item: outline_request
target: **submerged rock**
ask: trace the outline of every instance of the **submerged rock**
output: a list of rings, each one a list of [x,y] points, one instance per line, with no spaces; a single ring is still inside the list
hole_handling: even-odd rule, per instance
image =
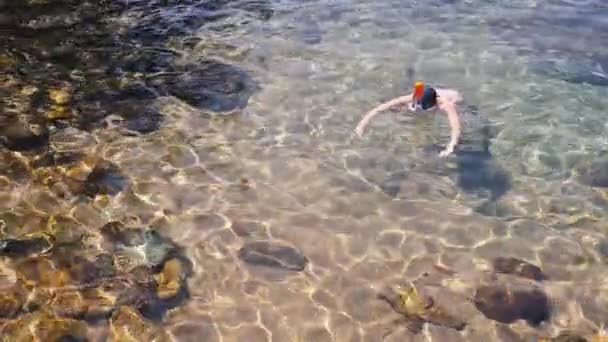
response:
[[[296,28],[296,35],[303,43],[311,45],[315,45],[321,43],[324,32],[315,18],[306,17],[299,20],[298,23],[299,24]]]
[[[379,293],[378,298],[389,303],[395,312],[401,314],[404,318],[409,330],[414,333],[420,332],[424,323],[426,323],[458,330],[462,330],[466,326],[466,322],[454,316],[446,311],[446,309],[440,306],[435,302],[434,298],[420,293],[416,287],[412,284],[402,285],[391,288]]]
[[[5,276],[7,284],[2,284],[2,294],[0,298],[0,317],[11,318],[44,308],[53,315],[88,320],[108,319],[122,304],[131,306],[147,317],[161,318],[167,310],[179,305],[188,296],[187,279],[192,273],[192,265],[172,241],[149,229],[125,227],[122,223],[116,222],[105,226],[99,232],[103,238],[101,244],[85,245],[80,239],[62,238],[62,243],[51,245],[56,240],[51,236],[47,241],[37,236],[1,240],[3,252],[15,272],[14,276]],[[66,221],[49,220],[50,233],[60,232]]]
[[[87,341],[87,327],[84,322],[71,319],[57,317],[42,311],[25,315],[14,321],[9,322],[2,330],[2,340],[11,341]]]
[[[509,324],[521,319],[533,326],[537,326],[550,318],[551,312],[550,301],[544,292],[539,289],[516,289],[500,285],[494,286],[481,286],[476,290],[474,298],[474,303],[478,310],[482,312],[487,318],[503,323]]]
[[[14,119],[0,118],[0,141],[8,148],[15,151],[22,151],[41,148],[48,144],[49,136],[48,130],[46,126],[40,124],[36,124],[25,122],[19,119]]]
[[[540,337],[539,342],[589,342],[588,340],[581,336],[568,332],[565,332],[561,333],[557,336],[553,338],[541,338]]]
[[[145,101],[137,101],[127,100],[125,101],[116,102],[112,107],[112,113],[116,114],[105,119],[105,123],[112,127],[117,127],[122,129],[124,133],[128,134],[133,132],[141,134],[149,134],[159,129],[164,121],[164,117],[157,104]]]
[[[494,268],[495,272],[500,273],[511,274],[530,279],[540,281],[547,279],[540,268],[525,261],[516,258],[508,257],[499,257],[494,259],[492,263]]]
[[[26,298],[27,292],[21,287],[14,286],[14,287],[7,290],[3,289],[2,293],[0,295],[0,318],[11,318],[15,317],[22,312],[24,307],[26,303]]]
[[[66,127],[55,132],[50,135],[50,145],[55,153],[78,153],[95,145],[96,143],[94,136],[87,132],[71,127]]]
[[[111,333],[110,338],[111,341],[131,342],[144,341],[155,341],[162,342],[171,340],[167,333],[163,331],[163,329],[155,326],[148,322],[134,309],[128,306],[121,306],[112,316],[110,322],[110,329]]]
[[[270,241],[257,241],[247,243],[239,250],[238,255],[240,259],[247,263],[259,266],[263,266],[293,271],[303,271],[308,263],[308,259],[295,248]]]
[[[92,261],[90,261],[82,257],[76,257],[73,261],[66,265],[64,265],[67,269],[72,279],[81,283],[92,283],[100,279],[114,277],[117,273],[117,271],[113,261],[113,257],[109,254],[98,254]]]
[[[206,61],[198,69],[175,75],[162,75],[150,80],[151,84],[167,93],[172,95],[195,107],[218,112],[225,112],[245,108],[248,103],[250,97],[259,87],[255,81],[243,70],[231,65],[213,61]]]
[[[589,166],[579,169],[579,180],[584,184],[594,187],[608,187],[608,159],[606,160],[600,160],[592,162]]]
[[[129,130],[144,134],[150,133],[159,129],[164,119],[164,117],[156,106],[152,105],[147,105],[142,107],[133,109],[131,111],[123,113],[123,117],[125,120],[124,126]]]
[[[571,83],[584,83],[597,86],[608,86],[608,62],[602,67],[602,59],[590,59],[581,55],[570,60],[557,61],[548,59],[544,60],[535,60],[531,65],[532,70],[550,77],[558,78]],[[603,58],[608,61],[608,57]]]
[[[52,248],[52,242],[48,236],[40,236],[21,239],[6,239],[0,240],[0,255],[7,256],[14,258],[19,257],[24,257],[44,253]]]
[[[108,162],[102,162],[97,164],[89,175],[84,183],[84,193],[89,196],[93,197],[98,194],[105,195],[116,195],[126,187],[127,179],[120,171],[118,167]]]
[[[157,291],[158,298],[167,299],[176,297],[179,292],[182,288],[184,280],[186,276],[186,270],[181,260],[175,258],[165,262],[161,273],[156,275]]]
[[[103,226],[100,230],[106,244],[110,246],[110,250],[117,254],[120,266],[129,268],[133,268],[141,265],[145,265],[149,267],[157,267],[162,265],[167,260],[179,255],[179,248],[169,240],[158,233],[155,230],[137,227],[127,227],[119,222],[112,222]]]

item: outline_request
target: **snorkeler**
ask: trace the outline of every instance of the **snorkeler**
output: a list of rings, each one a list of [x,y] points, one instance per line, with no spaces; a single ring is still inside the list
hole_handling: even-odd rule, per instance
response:
[[[451,154],[458,143],[461,131],[460,119],[455,105],[462,100],[461,96],[456,90],[434,88],[427,86],[422,82],[418,80],[415,84],[413,93],[393,99],[376,107],[367,113],[360,121],[355,130],[358,136],[362,136],[365,128],[371,119],[378,114],[391,108],[409,103],[408,107],[410,111],[415,112],[427,111],[439,109],[445,112],[448,118],[451,130],[451,138],[445,149],[438,155],[445,157]]]

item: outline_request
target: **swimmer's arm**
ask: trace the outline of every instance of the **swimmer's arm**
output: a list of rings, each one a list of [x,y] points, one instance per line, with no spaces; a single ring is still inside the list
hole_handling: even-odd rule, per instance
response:
[[[459,116],[453,103],[447,103],[442,105],[442,109],[446,112],[449,122],[451,130],[451,138],[444,151],[440,152],[440,156],[445,157],[452,153],[456,145],[458,144],[461,132],[461,128]]]
[[[357,135],[362,136],[365,128],[371,119],[378,114],[395,106],[407,103],[411,101],[412,97],[411,95],[407,95],[400,97],[396,98],[382,104],[376,107],[367,113],[361,120],[358,124],[355,131],[356,131]]]

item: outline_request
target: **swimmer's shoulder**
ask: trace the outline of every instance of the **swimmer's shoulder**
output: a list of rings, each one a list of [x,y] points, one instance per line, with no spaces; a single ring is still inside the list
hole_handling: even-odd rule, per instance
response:
[[[460,102],[463,100],[462,96],[458,91],[453,89],[439,88],[435,88],[435,90],[439,98],[439,99],[444,100],[455,103]]]

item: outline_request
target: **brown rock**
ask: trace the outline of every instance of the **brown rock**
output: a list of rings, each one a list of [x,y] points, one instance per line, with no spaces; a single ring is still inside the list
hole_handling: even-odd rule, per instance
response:
[[[54,105],[50,107],[50,108],[45,114],[46,118],[50,120],[55,120],[68,119],[74,116],[74,112],[65,107],[56,105]]]
[[[71,97],[70,93],[67,90],[63,89],[50,89],[49,92],[49,99],[56,105],[64,105],[68,103],[70,101]]]
[[[521,319],[527,321],[529,325],[536,326],[549,319],[551,312],[550,303],[545,293],[540,290],[535,288],[529,289],[514,289],[500,285],[495,286],[482,286],[477,289],[474,298],[474,305],[488,318],[503,323],[509,324]]]
[[[294,271],[303,271],[308,263],[308,259],[300,253],[297,249],[271,241],[257,241],[253,242],[247,243],[239,250],[238,255],[240,259],[250,264]]]
[[[493,260],[493,267],[496,272],[500,273],[511,274],[525,278],[540,281],[547,279],[547,278],[539,267],[522,260],[516,258],[510,257],[498,257]]]
[[[23,298],[11,292],[0,294],[0,317],[7,318],[13,317],[18,314],[22,307],[24,303]]]
[[[80,321],[69,319],[59,318],[43,311],[39,311],[34,313],[22,316],[17,320],[11,322],[6,325],[2,332],[2,336],[3,340],[12,341],[30,341],[34,340],[41,341],[62,341],[66,340],[75,341],[82,341],[86,340],[87,327],[85,323]]]
[[[561,333],[556,337],[546,341],[548,342],[588,342],[588,340],[581,336],[572,333],[566,332],[562,333]]]
[[[133,308],[126,306],[121,306],[112,316],[110,323],[111,334],[110,335],[110,341],[125,342],[152,341],[152,340],[161,342],[170,341],[168,334],[160,328],[154,327],[149,323]]]
[[[157,274],[156,278],[157,284],[157,294],[159,298],[164,299],[168,299],[176,296],[181,288],[184,275],[184,268],[181,262],[177,259],[170,259],[163,265],[163,269],[161,273]]]
[[[52,241],[48,236],[44,235],[39,236],[25,237],[21,239],[8,239],[0,240],[0,255],[4,255],[15,258],[16,257],[23,257],[36,254],[41,254],[49,250],[52,246]]]
[[[21,120],[2,120],[0,117],[0,140],[10,149],[16,151],[20,151],[40,148],[48,144],[49,134],[47,127],[40,124],[29,123]]]

